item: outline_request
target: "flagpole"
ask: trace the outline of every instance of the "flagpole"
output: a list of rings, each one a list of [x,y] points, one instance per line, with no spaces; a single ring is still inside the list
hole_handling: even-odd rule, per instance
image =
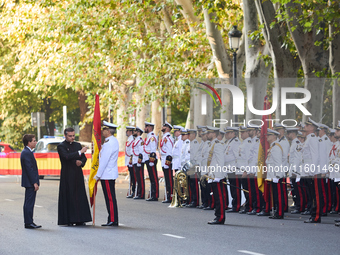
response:
[[[93,202],[93,224],[91,225],[95,226],[95,212],[96,200],[97,186],[97,182],[96,182],[94,187]]]

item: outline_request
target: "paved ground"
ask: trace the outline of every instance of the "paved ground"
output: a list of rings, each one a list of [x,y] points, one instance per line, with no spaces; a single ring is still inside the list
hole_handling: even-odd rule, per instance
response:
[[[197,209],[179,208],[170,208],[160,202],[148,202],[141,200],[126,199],[127,184],[122,176],[117,188],[120,228],[104,228],[99,225],[106,222],[107,214],[100,185],[97,197],[96,216],[96,226],[70,227],[57,226],[57,204],[59,180],[55,178],[49,178],[42,180],[40,189],[37,196],[35,211],[35,222],[44,226],[37,230],[24,229],[22,211],[24,189],[20,187],[19,179],[14,176],[0,176],[0,255],[15,254],[140,254],[256,254],[339,254],[339,234],[340,228],[334,227],[334,219],[339,216],[324,217],[321,224],[304,224],[303,220],[309,217],[305,216],[286,214],[285,220],[271,220],[265,217],[252,216],[236,214],[227,214],[226,225],[211,226],[206,223],[213,218],[213,211],[205,211]]]

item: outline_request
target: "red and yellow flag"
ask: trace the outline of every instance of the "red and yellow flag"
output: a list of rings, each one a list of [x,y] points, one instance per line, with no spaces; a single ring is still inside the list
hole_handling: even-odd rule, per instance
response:
[[[265,161],[267,156],[267,152],[269,148],[269,144],[267,140],[267,135],[266,137],[268,126],[268,119],[271,119],[271,115],[263,115],[262,117],[263,125],[261,128],[261,133],[259,149],[258,158],[258,167],[257,180],[259,189],[263,192],[264,192],[264,184],[265,178],[263,171],[263,166],[265,165]],[[266,95],[264,99],[264,106],[263,110],[265,110],[269,109],[270,105],[268,100],[268,96]]]
[[[98,169],[99,163],[99,153],[101,149],[101,119],[100,112],[99,97],[96,93],[95,102],[94,117],[93,122],[92,143],[93,152],[92,153],[92,161],[90,174],[89,179],[89,191],[91,207],[93,206],[94,198],[96,194],[97,188],[97,183],[94,177],[96,174]]]

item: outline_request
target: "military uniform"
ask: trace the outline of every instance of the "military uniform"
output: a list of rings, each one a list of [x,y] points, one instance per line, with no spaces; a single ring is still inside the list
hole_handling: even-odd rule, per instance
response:
[[[145,139],[143,147],[145,163],[148,171],[150,182],[150,198],[145,201],[158,201],[159,193],[159,186],[157,170],[156,165],[157,167],[157,158],[156,154],[157,146],[158,143],[157,138],[154,132],[153,131],[148,133],[146,138]],[[146,127],[147,126],[154,126],[154,124],[153,123],[145,122]]]
[[[164,133],[160,143],[161,165],[163,170],[165,181],[165,191],[166,199],[162,202],[169,203],[170,203],[172,198],[173,184],[172,162],[172,151],[174,143],[173,139],[169,132],[165,132],[167,133]],[[167,122],[163,125],[171,128],[172,130],[172,126],[168,123]]]
[[[289,175],[291,183],[293,188],[292,192],[295,206],[295,211],[294,209],[291,213],[293,214],[300,213],[304,211],[306,204],[304,200],[304,190],[302,186],[301,188],[300,177],[299,168],[300,168],[302,153],[301,154],[302,146],[302,145],[298,138],[296,138],[292,140],[289,153]],[[298,129],[296,128],[297,129],[289,128],[291,129],[287,129],[287,131],[291,130],[293,131]]]
[[[226,172],[223,171],[224,161],[224,145],[216,138],[211,141],[212,145],[209,152],[208,160],[207,164],[208,168],[208,175],[210,179],[208,182],[211,182],[211,185],[215,202],[215,219],[207,223],[209,224],[224,224],[225,220],[225,200],[223,191],[224,187],[223,183],[226,177]],[[219,128],[207,127],[209,131],[207,132],[215,132]],[[215,168],[215,171],[212,169]]]
[[[130,180],[129,183],[129,187],[128,194],[127,198],[133,198],[136,190],[136,178],[135,173],[132,162],[132,145],[134,141],[134,139],[133,135],[130,135],[127,140],[125,146],[125,166],[129,167],[128,168]],[[128,131],[133,131],[134,129],[134,127],[127,126],[126,129]]]
[[[285,176],[285,174],[281,167],[283,164],[283,150],[280,144],[276,140],[270,144],[268,152],[266,161],[267,171],[267,179],[271,181],[273,197],[274,214],[269,218],[276,219],[283,219],[284,215],[284,206],[285,202],[284,197],[284,191],[282,185],[282,180]],[[266,134],[274,134],[279,135],[279,133],[275,131],[268,129]]]
[[[242,184],[242,188],[248,191],[249,191],[248,182],[248,177],[242,177],[243,173],[247,171],[248,170],[249,172],[249,165],[250,151],[252,144],[251,138],[247,136],[247,138],[243,140],[239,147],[237,161],[237,167],[236,178],[239,178],[240,182],[235,185],[239,188],[239,192],[240,192],[241,186],[240,184]],[[243,213],[246,213],[252,211],[252,206],[249,202],[249,193],[245,192],[244,193],[244,194],[246,201],[244,205],[244,209],[238,212],[245,214]],[[248,128],[241,126],[240,128],[240,132],[246,132]]]
[[[101,226],[118,226],[118,210],[115,191],[115,181],[118,177],[118,165],[117,165],[119,149],[119,144],[117,139],[112,135],[104,139],[104,143],[101,148],[99,156],[99,164],[97,173],[95,177],[96,180],[100,179],[106,204],[108,215],[107,223]],[[111,129],[115,129],[119,126],[104,121],[103,125]]]
[[[228,169],[228,174],[227,172],[229,183],[231,184],[230,189],[232,200],[232,208],[227,212],[237,212],[240,210],[241,200],[241,195],[240,190],[236,188],[237,186],[235,173],[237,165],[238,150],[241,143],[239,139],[235,136],[227,141],[226,144],[224,152],[224,164]],[[231,132],[238,131],[238,128],[234,127],[227,127],[225,132]]]
[[[181,169],[181,158],[182,148],[183,142],[181,138],[181,135],[179,135],[179,136],[175,138],[175,142],[174,146],[172,150],[172,167],[175,172],[176,172]],[[182,128],[184,127],[174,125],[174,131],[180,131],[185,128]]]
[[[318,167],[319,166],[319,140],[315,134],[311,133],[307,135],[306,141],[302,149],[302,167],[305,180],[305,184],[307,191],[307,199],[308,197],[307,209],[310,210],[311,218],[307,221],[305,223],[321,223],[321,211],[323,204],[323,197],[321,193],[322,187],[322,182]],[[309,118],[306,124],[311,125],[318,127],[318,124]]]
[[[133,199],[144,199],[145,197],[145,186],[144,173],[143,152],[143,148],[144,142],[141,136],[137,136],[134,141],[132,145],[133,159],[133,164],[136,176],[137,182],[137,191],[136,195]],[[136,127],[136,130],[143,132],[139,127]]]
[[[211,142],[207,140],[201,142],[202,146],[201,153],[200,153],[198,158],[200,167],[200,175],[205,175],[207,164],[209,154],[209,150],[211,143]],[[198,208],[202,209],[206,208],[211,209],[211,205],[214,206],[214,204],[211,204],[211,201],[209,201],[210,193],[210,185],[208,188],[208,185],[207,180],[203,180],[202,177],[200,181],[201,195],[201,201],[202,205]],[[207,133],[206,128],[203,132],[203,133]]]

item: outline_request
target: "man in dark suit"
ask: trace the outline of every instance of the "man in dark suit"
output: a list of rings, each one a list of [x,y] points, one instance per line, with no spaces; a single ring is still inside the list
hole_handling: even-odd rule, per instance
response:
[[[37,142],[34,135],[30,134],[25,134],[23,137],[23,143],[25,147],[22,152],[20,158],[22,170],[22,181],[21,186],[25,188],[25,198],[23,210],[24,212],[24,218],[25,228],[32,229],[40,228],[42,226],[36,225],[33,221],[33,213],[36,195],[39,188],[39,178],[37,165],[36,160],[34,156],[32,151],[36,146]]]

